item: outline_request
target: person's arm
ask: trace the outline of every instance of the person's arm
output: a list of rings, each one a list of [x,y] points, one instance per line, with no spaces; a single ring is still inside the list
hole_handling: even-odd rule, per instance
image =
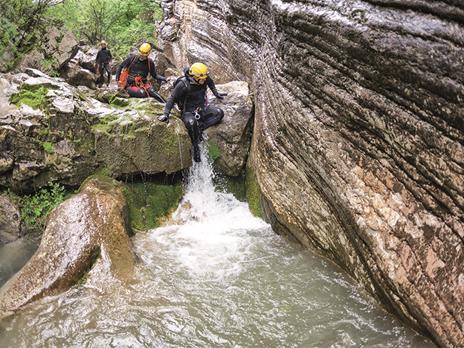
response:
[[[216,88],[215,84],[212,78],[208,77],[207,78],[206,82],[207,84],[207,85],[210,89],[215,97],[222,100],[227,94],[225,93],[219,93]]]
[[[158,81],[166,82],[167,81],[165,77],[161,75],[158,75],[156,69],[154,62],[151,58],[149,62],[150,66],[150,75],[155,79]]]
[[[113,58],[110,50],[108,50],[109,60],[109,62],[111,62]]]
[[[116,72],[116,81],[119,81],[119,79],[122,69],[126,67],[130,62],[132,58],[132,56],[129,56],[120,64]]]
[[[187,89],[186,85],[181,81],[179,81],[172,92],[165,106],[163,115],[159,117],[159,120],[164,121],[168,121],[169,119],[170,114],[175,102],[181,100],[186,97]]]
[[[96,57],[95,61],[97,65],[98,65],[101,54],[101,51],[99,50],[96,56]]]

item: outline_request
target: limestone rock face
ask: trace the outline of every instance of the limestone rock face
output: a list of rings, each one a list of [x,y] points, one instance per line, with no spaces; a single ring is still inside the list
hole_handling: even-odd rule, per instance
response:
[[[50,27],[44,38],[42,45],[26,55],[20,62],[19,67],[22,70],[29,68],[33,68],[43,70],[57,71],[66,61],[76,54],[78,46],[77,38],[69,31],[63,31],[63,28],[59,29],[56,27]]]
[[[162,112],[162,105],[148,99],[140,100],[118,98],[116,90],[104,90],[97,94],[82,85],[76,88],[67,84],[62,78],[52,78],[34,69],[29,69],[24,73],[13,75],[0,75],[0,187],[8,187],[18,192],[30,192],[47,185],[50,181],[59,182],[66,185],[77,186],[87,177],[99,168],[108,168],[116,178],[124,174],[152,174],[177,172],[191,165],[190,149],[191,145],[188,135],[180,120],[173,121],[169,127],[156,119]],[[9,98],[18,101],[19,107],[10,103]]]
[[[182,1],[163,1],[165,20],[161,31],[166,64],[179,68],[198,59],[208,64],[218,80],[247,79],[254,95],[255,111],[254,130],[250,162],[262,192],[262,201],[275,226],[336,261],[390,309],[423,331],[429,332],[440,345],[448,347],[464,346],[464,107],[464,6],[457,1],[387,0],[328,1],[212,0]]]
[[[210,128],[206,131],[208,135],[209,143],[213,143],[219,147],[219,156],[215,162],[215,166],[224,174],[231,176],[237,176],[241,174],[245,167],[251,142],[252,120],[253,122],[252,113],[253,106],[247,82],[241,81],[234,81],[226,84],[217,85],[217,88],[220,93],[227,93],[227,96],[222,100],[217,100],[209,91],[208,98],[211,105],[221,108],[224,112],[224,118],[222,122],[216,126]]]
[[[0,195],[0,244],[11,242],[19,238],[21,234],[20,225],[20,215],[18,207],[5,196]]]
[[[62,292],[77,282],[92,266],[99,259],[99,269],[107,269],[113,277],[121,281],[130,281],[134,268],[134,256],[131,249],[131,243],[126,229],[127,225],[127,209],[121,187],[109,180],[89,179],[79,193],[65,201],[51,213],[39,247],[37,251],[23,268],[0,289],[0,318],[37,299]]]

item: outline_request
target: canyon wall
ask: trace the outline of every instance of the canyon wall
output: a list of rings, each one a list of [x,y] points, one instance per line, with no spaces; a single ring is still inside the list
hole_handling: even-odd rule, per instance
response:
[[[158,60],[161,68],[181,68],[197,60],[206,62],[218,83],[240,78],[249,81],[255,105],[254,134],[249,162],[261,191],[261,204],[266,215],[278,232],[289,234],[303,244],[334,260],[388,308],[423,332],[428,332],[440,346],[455,347],[464,345],[464,5],[462,1],[389,0],[300,0],[166,0],[162,3],[165,19],[160,30],[164,55]]]

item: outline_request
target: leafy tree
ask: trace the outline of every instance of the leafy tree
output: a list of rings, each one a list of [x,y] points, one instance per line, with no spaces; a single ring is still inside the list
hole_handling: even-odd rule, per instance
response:
[[[0,13],[2,13],[0,20],[0,59],[2,63],[1,70],[5,70],[12,67],[21,56],[31,50],[43,37],[48,25],[48,19],[44,14],[48,11],[49,7],[60,3],[60,1],[52,0],[0,0]]]
[[[61,5],[55,6],[49,16],[59,21],[69,30],[73,31],[78,38],[92,45],[97,44],[101,39],[107,40],[114,55],[120,58],[126,56],[131,47],[144,40],[155,41],[155,25],[156,21],[160,21],[162,17],[162,13],[160,5],[160,0],[134,0],[130,2],[119,0],[65,0]]]

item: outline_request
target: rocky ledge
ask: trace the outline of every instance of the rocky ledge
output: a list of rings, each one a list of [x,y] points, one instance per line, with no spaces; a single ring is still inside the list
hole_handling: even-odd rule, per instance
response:
[[[164,0],[165,19],[161,32],[165,54],[159,61],[167,68],[179,68],[197,60],[207,63],[217,79],[223,82],[235,79],[248,80],[254,98],[255,118],[251,156],[249,162],[261,192],[261,206],[278,231],[290,234],[303,244],[316,250],[338,263],[387,307],[420,330],[428,333],[443,347],[464,347],[464,107],[464,5],[457,1],[390,0],[320,1]]]

